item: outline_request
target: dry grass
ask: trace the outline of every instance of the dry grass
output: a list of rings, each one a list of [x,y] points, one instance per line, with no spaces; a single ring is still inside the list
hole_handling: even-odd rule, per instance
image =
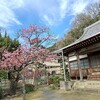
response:
[[[68,91],[59,90],[57,91],[56,92],[64,97],[63,98],[62,100],[100,100],[100,94],[94,93],[85,92],[81,91],[76,91],[74,90]]]
[[[26,100],[34,100],[32,99],[37,100],[41,100],[41,92],[43,92],[39,90],[37,91],[26,94]],[[23,96],[18,96],[20,97],[15,97],[8,100],[23,100]]]
[[[49,100],[47,99],[46,99],[49,95],[50,99],[51,100],[56,100],[56,99],[52,98],[52,95],[54,94],[55,97],[55,95],[59,98],[61,99],[57,99],[58,100],[100,100],[100,94],[88,93],[82,91],[80,92],[81,91],[70,90],[72,91],[68,90],[70,91],[58,90],[51,90],[47,88],[42,88],[37,91],[33,92],[32,92],[26,95],[27,97],[27,99],[25,100]],[[10,99],[6,99],[9,100],[23,100],[22,96],[14,98]],[[44,91],[46,90],[46,92],[47,90],[46,95]],[[50,94],[50,93],[54,93],[53,94]]]

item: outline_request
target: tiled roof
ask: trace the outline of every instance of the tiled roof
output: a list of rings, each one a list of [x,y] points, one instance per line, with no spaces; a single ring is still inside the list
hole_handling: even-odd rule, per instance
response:
[[[55,51],[55,53],[59,53],[66,48],[70,47],[78,43],[90,38],[99,34],[100,34],[100,20],[91,25],[85,28],[84,31],[83,35],[77,40],[73,43],[60,49]]]
[[[83,35],[77,40],[79,42],[85,40],[94,36],[98,34],[100,34],[100,20],[95,23],[85,28],[84,31]]]

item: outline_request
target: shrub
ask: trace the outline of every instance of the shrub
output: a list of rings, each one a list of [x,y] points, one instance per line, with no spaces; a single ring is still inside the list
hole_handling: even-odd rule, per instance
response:
[[[56,88],[53,83],[52,85],[51,83],[50,87],[52,90],[56,89]]]
[[[2,98],[3,92],[1,86],[0,89],[0,100]]]
[[[49,84],[53,84],[55,87],[59,87],[59,83],[60,79],[58,76],[51,76],[49,79]]]
[[[0,70],[0,79],[7,79],[7,71],[5,70]]]
[[[53,84],[53,81],[50,77],[48,80],[48,85]]]
[[[28,93],[35,90],[35,86],[31,84],[26,84],[25,87],[26,93]]]

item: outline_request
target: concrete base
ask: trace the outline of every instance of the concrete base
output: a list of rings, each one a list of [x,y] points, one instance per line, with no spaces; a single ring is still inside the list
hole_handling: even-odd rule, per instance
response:
[[[64,81],[60,81],[60,89],[62,90],[66,90],[66,82]]]
[[[67,90],[71,89],[71,85],[72,85],[70,81],[64,82],[66,81],[60,81],[60,89],[63,90]]]
[[[66,84],[66,89],[68,89],[68,90],[72,88],[72,82],[71,81],[67,81]]]

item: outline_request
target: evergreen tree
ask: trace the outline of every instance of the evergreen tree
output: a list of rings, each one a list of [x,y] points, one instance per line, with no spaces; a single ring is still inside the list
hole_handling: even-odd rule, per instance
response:
[[[10,52],[12,52],[17,49],[20,45],[19,41],[15,39],[14,40],[9,37],[5,31],[5,33],[4,38],[1,34],[1,31],[0,33],[0,48],[5,48]]]

